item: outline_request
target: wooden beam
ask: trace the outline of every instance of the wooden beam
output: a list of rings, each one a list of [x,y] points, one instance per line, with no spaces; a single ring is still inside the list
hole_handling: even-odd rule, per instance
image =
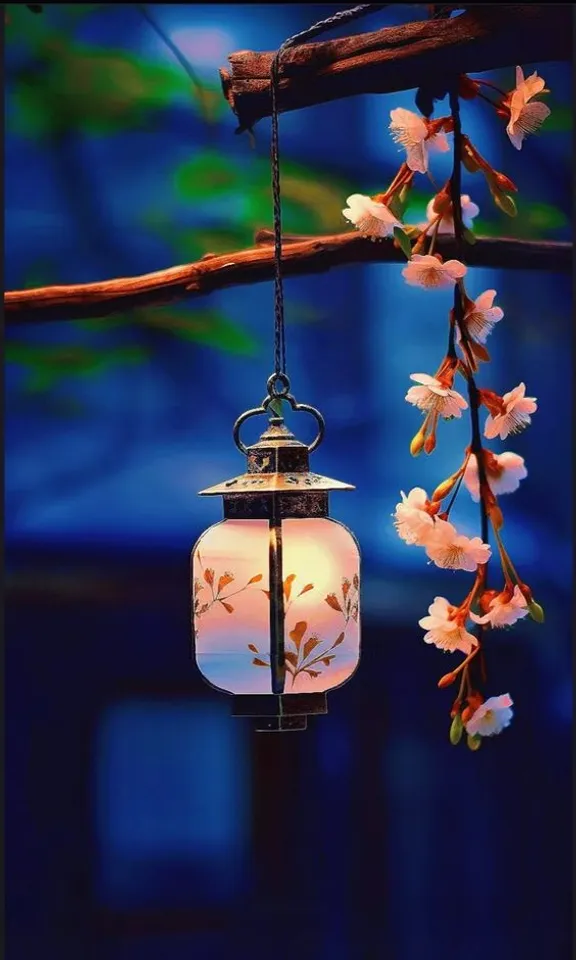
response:
[[[105,317],[138,308],[169,303],[207,294],[214,290],[272,280],[274,273],[274,251],[271,231],[261,231],[255,235],[255,247],[224,255],[207,254],[198,262],[169,268],[145,275],[77,285],[63,285],[7,292],[4,296],[6,326],[22,324]],[[325,236],[286,236],[283,240],[283,273],[286,277],[325,272],[335,266],[365,263],[401,263],[406,260],[391,240],[371,241],[355,231]],[[475,244],[467,247],[466,259],[469,266],[568,272],[572,270],[572,244],[508,239],[478,238]],[[440,236],[436,248],[446,259],[455,256],[454,238]]]
[[[573,4],[507,4],[473,5],[455,18],[422,21],[339,39],[303,45],[287,50],[282,58],[278,102],[280,111],[285,112],[360,94],[394,92],[418,87],[446,73],[476,73],[497,68],[541,62],[573,59]],[[238,51],[228,57],[232,69],[220,71],[224,95],[241,123],[238,132],[253,127],[256,122],[271,113],[270,74],[274,52]]]

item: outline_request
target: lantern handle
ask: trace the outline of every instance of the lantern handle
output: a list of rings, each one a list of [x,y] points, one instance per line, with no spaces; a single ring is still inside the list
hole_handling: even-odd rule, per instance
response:
[[[268,394],[259,407],[244,412],[236,421],[233,428],[233,438],[236,446],[245,456],[250,452],[240,438],[240,429],[244,422],[253,416],[266,414],[271,403],[278,400],[285,400],[294,412],[302,412],[309,413],[317,421],[318,429],[316,437],[307,447],[309,454],[318,448],[323,439],[325,431],[325,421],[320,412],[309,404],[299,404],[290,393],[290,383],[288,377],[282,373],[275,373],[268,379],[267,386]],[[272,421],[278,424],[283,422],[283,417],[275,417]]]

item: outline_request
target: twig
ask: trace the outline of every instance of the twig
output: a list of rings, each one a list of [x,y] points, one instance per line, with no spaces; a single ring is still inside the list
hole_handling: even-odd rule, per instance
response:
[[[224,255],[207,254],[197,262],[173,267],[140,276],[76,285],[62,285],[7,292],[4,296],[6,325],[105,317],[138,308],[164,304],[207,294],[215,290],[272,280],[274,270],[272,232],[263,229],[256,234],[254,247]],[[357,233],[347,232],[325,236],[285,236],[282,259],[284,276],[293,276],[324,272],[334,267],[355,263],[404,262],[404,255],[388,240],[373,242]],[[467,251],[466,260],[470,266],[569,272],[572,268],[572,245],[568,243],[542,242],[510,239],[479,238]],[[455,240],[450,237],[438,237],[437,250],[447,259],[455,256]]]
[[[572,59],[572,15],[571,4],[477,4],[458,17],[418,22],[339,39],[299,46],[287,52],[283,58],[278,103],[281,113],[360,94],[394,92],[419,87],[429,81],[431,76],[445,75],[448,67],[451,75],[479,72],[524,63]],[[270,73],[274,52],[238,51],[228,57],[232,70],[220,70],[224,95],[240,122],[239,132],[248,129],[271,112]]]

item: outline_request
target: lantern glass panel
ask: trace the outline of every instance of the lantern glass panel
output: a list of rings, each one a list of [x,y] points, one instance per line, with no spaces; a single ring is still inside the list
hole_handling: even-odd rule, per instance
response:
[[[283,519],[281,526],[286,677],[284,694],[317,693],[337,687],[350,678],[359,663],[359,553],[356,541],[344,526],[329,518]],[[193,551],[192,570],[196,661],[202,674],[213,686],[233,694],[270,694],[272,690],[270,663],[270,600],[269,561],[270,529],[267,520],[225,520],[204,532]]]

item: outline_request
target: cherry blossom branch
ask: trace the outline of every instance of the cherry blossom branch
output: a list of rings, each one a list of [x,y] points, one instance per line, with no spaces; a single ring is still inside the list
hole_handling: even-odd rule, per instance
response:
[[[450,191],[453,210],[455,241],[458,259],[462,260],[462,253],[464,249],[464,230],[461,197],[462,132],[460,114],[458,85],[456,81],[449,92],[450,109],[453,122],[454,165],[450,183]],[[467,376],[472,431],[471,452],[477,459],[480,487],[481,537],[483,542],[488,542],[488,515],[484,494],[487,484],[479,417],[479,409],[480,405],[478,391],[471,369]],[[467,332],[464,321],[463,283],[459,282],[454,285],[454,318],[460,332],[463,347],[469,346]]]
[[[100,318],[140,308],[170,303],[208,294],[215,290],[272,280],[274,273],[274,251],[271,230],[261,230],[256,233],[254,247],[222,255],[207,253],[197,262],[168,268],[144,275],[76,285],[62,285],[12,291],[4,294],[5,320],[7,325]],[[297,276],[323,272],[336,267],[356,263],[403,262],[405,257],[391,238],[374,243],[364,235],[345,233],[321,236],[285,236],[282,255],[284,276]],[[479,238],[469,251],[466,261],[473,266],[518,269],[537,269],[566,272],[572,269],[572,244],[508,239]],[[454,255],[456,243],[452,237],[439,236],[436,248],[446,259]]]
[[[283,57],[278,102],[280,111],[285,112],[360,94],[392,92],[416,88],[429,83],[431,76],[444,77],[448,65],[451,74],[481,72],[514,64],[572,59],[572,16],[569,4],[477,4],[455,18],[421,21],[328,41],[303,45],[287,51]],[[270,80],[274,52],[238,51],[228,57],[231,69],[220,71],[223,93],[239,121],[239,132],[253,127],[256,122],[271,113]]]
[[[463,146],[458,83],[457,78],[449,91],[449,103],[453,126],[453,169],[450,181],[450,193],[453,212],[454,232],[458,259],[462,260],[462,254],[464,250],[464,229],[462,207],[462,164]],[[488,489],[479,416],[480,404],[478,390],[471,368],[467,372],[468,397],[471,421],[471,435],[470,452],[476,459],[479,480],[480,496],[480,513],[481,529],[480,536],[483,543],[489,544],[488,511],[484,492]],[[462,346],[470,356],[470,347],[464,317],[464,291],[463,282],[459,281],[454,286],[454,321],[451,325],[451,345],[454,346],[454,333],[456,324],[460,332]],[[480,654],[479,661],[482,674],[485,680],[484,637],[484,625],[478,624],[476,633]],[[465,684],[470,682],[471,661],[469,660],[463,669],[460,697]],[[487,588],[487,561],[481,569],[483,590]]]

